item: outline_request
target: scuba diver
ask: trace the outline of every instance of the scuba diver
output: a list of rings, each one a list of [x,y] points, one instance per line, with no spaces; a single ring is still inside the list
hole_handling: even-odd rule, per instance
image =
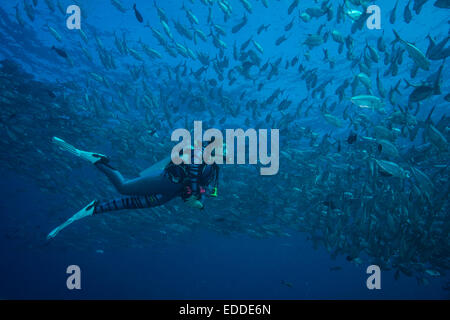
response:
[[[53,142],[63,150],[90,162],[103,172],[119,193],[124,196],[116,199],[103,201],[95,200],[48,234],[47,239],[53,238],[63,229],[72,223],[85,217],[112,211],[131,209],[151,208],[162,205],[179,196],[188,206],[200,209],[205,208],[202,202],[203,196],[217,197],[219,173],[219,166],[215,163],[209,165],[201,160],[201,164],[195,164],[193,159],[202,159],[202,153],[192,147],[191,164],[187,164],[184,160],[180,165],[176,165],[168,159],[163,160],[165,166],[158,170],[152,169],[155,165],[144,171],[136,179],[125,180],[120,172],[109,164],[109,159],[104,155],[98,153],[83,151],[78,149],[59,138],[53,136]],[[211,142],[203,143],[202,152],[206,146]],[[209,187],[212,182],[213,188]]]

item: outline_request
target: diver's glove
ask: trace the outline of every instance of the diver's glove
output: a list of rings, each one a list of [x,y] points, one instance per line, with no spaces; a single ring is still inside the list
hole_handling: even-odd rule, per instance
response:
[[[185,203],[190,207],[198,209],[204,209],[204,205],[203,204],[196,196],[193,195],[186,199],[185,198]]]
[[[207,195],[209,197],[217,197],[218,195],[218,188],[216,187],[211,187],[213,188],[209,188]]]
[[[203,203],[200,201],[202,197],[202,195],[200,195],[206,191],[204,189],[200,187],[200,191],[198,194],[194,193],[190,187],[191,186],[186,186],[184,192],[182,196],[183,200],[188,206],[199,209],[203,209],[204,207]]]

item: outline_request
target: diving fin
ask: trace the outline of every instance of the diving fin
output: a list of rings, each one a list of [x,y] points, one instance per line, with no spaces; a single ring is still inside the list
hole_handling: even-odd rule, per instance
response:
[[[108,160],[106,156],[98,153],[89,152],[80,150],[69,144],[63,140],[57,137],[53,137],[52,139],[53,143],[54,143],[59,146],[62,150],[66,151],[74,155],[90,162],[94,164],[99,161],[102,160],[106,161]]]
[[[95,208],[96,200],[94,200],[88,205],[84,208],[78,212],[62,224],[50,232],[47,237],[47,240],[54,238],[60,231],[75,221],[79,220],[85,217],[93,215]]]

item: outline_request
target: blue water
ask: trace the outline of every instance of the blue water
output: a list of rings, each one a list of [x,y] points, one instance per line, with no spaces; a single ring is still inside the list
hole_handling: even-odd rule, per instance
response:
[[[159,241],[144,248],[93,248],[89,250],[75,250],[45,245],[44,236],[55,226],[41,213],[52,208],[63,208],[65,203],[64,194],[48,194],[41,192],[32,177],[21,176],[3,167],[0,172],[0,258],[0,299],[260,299],[448,299],[450,294],[442,288],[449,281],[448,277],[432,278],[428,286],[418,285],[416,279],[403,276],[394,281],[394,271],[382,271],[381,290],[368,290],[366,286],[366,264],[358,265],[350,264],[342,255],[333,260],[323,246],[315,249],[305,234],[290,231],[291,237],[258,239],[244,235],[225,236],[208,230],[197,230],[180,241]],[[13,58],[39,80],[53,82],[57,79],[66,79],[90,70],[93,66],[83,61],[75,61],[75,68],[63,67],[49,48],[56,42],[43,26],[48,19],[64,36],[64,49],[69,52],[82,41],[78,34],[64,29],[65,21],[61,13],[51,15],[43,0],[39,0],[35,21],[31,24],[22,10],[22,15],[27,24],[25,31],[4,28],[6,23],[15,23],[14,12],[15,0],[0,4],[2,23],[0,59]],[[269,58],[284,56],[290,59],[301,51],[300,40],[293,40],[293,36],[281,46],[274,46],[274,40],[283,33],[283,28],[293,17],[284,17],[289,1],[269,1],[270,9],[265,9],[259,1],[250,1],[254,7],[248,25],[240,32],[223,38],[227,43],[229,57],[235,40],[239,45],[250,37],[249,28],[255,34],[258,26],[266,21],[272,24],[270,31],[255,37],[265,50],[263,64]],[[88,16],[81,22],[98,30],[105,47],[114,48],[113,31],[126,30],[129,43],[141,39],[167,56],[166,52],[158,46],[150,31],[137,21],[132,11],[122,14],[107,1],[75,1],[83,4]],[[431,32],[440,39],[448,33],[449,10],[434,8],[431,1],[426,2],[419,17],[413,14],[413,22],[408,26],[401,20],[405,1],[399,0],[396,31],[425,51],[428,43],[424,36]],[[304,82],[298,87],[293,81],[296,71],[278,78],[260,93],[268,97],[277,86],[286,87],[290,97],[298,96],[295,105],[305,96]],[[382,11],[382,30],[365,30],[374,47],[378,38],[383,32],[388,36],[386,43],[394,39],[388,21],[389,13],[393,5],[392,1],[375,1]],[[66,268],[70,265],[80,265],[82,275],[81,290],[67,290],[66,285]],[[162,31],[156,11],[151,2],[141,0],[136,3],[145,20]],[[170,18],[179,19],[188,25],[180,1],[157,1]],[[200,25],[205,33],[209,33],[206,23],[207,9],[197,0],[193,3],[184,1],[202,21]],[[298,24],[303,28],[288,33],[314,33],[325,19]],[[327,46],[337,59],[335,73],[348,76],[348,71],[338,63],[345,58],[336,56],[337,44],[329,39]],[[242,16],[244,11],[239,1],[230,1],[233,5],[233,16],[227,24],[229,30]],[[210,40],[206,45],[199,39],[198,49],[209,52],[212,57],[216,54]],[[125,70],[126,63],[136,62],[128,56],[117,70],[111,71],[111,77]],[[449,110],[448,102],[436,110],[433,118],[438,119]],[[311,122],[319,132],[327,132],[330,128],[310,117]],[[322,59],[321,47],[311,50],[311,61]],[[449,89],[447,64],[442,91],[446,95]],[[30,244],[27,240],[30,234],[39,235],[43,241]],[[74,213],[70,210],[56,209],[55,214],[67,217]],[[224,25],[221,13],[215,4],[215,18],[219,24]],[[90,34],[90,53],[95,56],[94,39]],[[182,61],[168,57],[166,61],[174,66]],[[324,81],[327,70],[326,64],[319,67]],[[301,8],[315,5],[314,1],[302,2]],[[341,24],[337,27],[346,35],[349,29]],[[94,178],[93,169],[85,173],[87,179]],[[332,96],[339,81],[335,81],[333,88],[327,88]],[[173,28],[172,33],[180,42],[185,43]],[[341,271],[329,271],[332,266],[341,266]],[[355,41],[355,48],[363,47],[365,43]],[[433,62],[432,72],[442,62]],[[419,115],[427,115],[429,104]],[[192,67],[196,71],[200,65],[197,61]],[[133,1],[123,1],[130,8]],[[386,83],[385,89],[396,83]],[[404,59],[411,62],[405,52]],[[69,1],[60,1],[68,6]]]
[[[157,248],[108,250],[101,254],[93,251],[79,252],[57,249],[36,250],[23,248],[20,239],[8,239],[3,236],[1,243],[1,258],[0,271],[3,276],[0,290],[2,299],[239,299],[449,299],[448,291],[441,290],[446,279],[433,280],[428,286],[418,286],[414,278],[401,277],[394,281],[393,272],[382,272],[381,290],[368,290],[366,286],[366,266],[356,266],[349,264],[342,256],[332,260],[323,248],[313,249],[310,241],[302,234],[294,234],[292,238],[255,239],[244,236],[236,238],[225,237],[214,233],[200,232],[194,238],[182,244],[161,244]],[[2,200],[1,230],[16,227],[5,225],[7,215],[20,215],[24,220],[30,218],[50,200],[32,187],[32,182],[4,173],[0,187],[7,202]],[[66,268],[70,265],[79,265],[81,270],[81,290],[68,290],[66,286]],[[45,221],[39,221],[27,228],[27,232],[36,232],[37,228],[49,227]],[[343,267],[341,271],[330,272],[329,268],[338,265]],[[292,283],[292,288],[281,284],[282,280]]]

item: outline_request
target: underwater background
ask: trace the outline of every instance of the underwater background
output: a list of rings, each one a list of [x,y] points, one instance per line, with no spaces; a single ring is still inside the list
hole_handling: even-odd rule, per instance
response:
[[[448,299],[450,257],[449,180],[449,61],[449,1],[307,1],[241,0],[129,1],[7,0],[0,2],[0,211],[0,299]],[[205,211],[186,207],[179,198],[159,208],[107,213],[77,221],[49,242],[46,237],[50,231],[94,199],[109,199],[119,196],[110,183],[95,167],[53,146],[52,136],[60,137],[80,148],[108,155],[112,163],[129,178],[169,155],[174,144],[169,137],[176,128],[192,129],[194,120],[202,120],[205,128],[280,128],[280,170],[276,176],[260,176],[259,165],[223,165],[218,198],[205,200]],[[74,3],[81,8],[81,31],[67,29],[65,8]],[[66,267],[77,264],[81,269],[81,290],[66,289]],[[381,266],[381,290],[368,290],[366,268],[373,264]],[[381,9],[381,29],[367,29],[365,11],[373,3]]]

